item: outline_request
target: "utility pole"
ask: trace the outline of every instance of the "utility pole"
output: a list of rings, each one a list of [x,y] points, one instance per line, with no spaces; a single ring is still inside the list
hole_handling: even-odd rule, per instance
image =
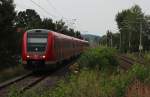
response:
[[[112,32],[110,37],[111,37],[110,43],[111,41],[111,49],[113,47],[113,43],[112,36]]]
[[[127,26],[123,26],[128,30],[128,37],[129,37],[128,40],[128,44],[129,52],[131,52],[131,42],[132,29],[129,24],[129,23],[133,23],[131,22],[126,20],[123,22],[121,22]],[[121,36],[121,32],[120,35],[120,40],[122,37]],[[121,45],[121,39],[120,41],[120,47]],[[131,32],[129,32],[130,31],[131,29]]]
[[[140,42],[139,47],[139,52],[140,50],[139,54],[140,56],[143,49],[142,42],[142,23],[140,23],[140,37],[139,44]]]
[[[120,52],[121,50],[122,45],[122,41],[121,30],[120,32]]]
[[[131,32],[129,32],[129,52],[131,52]]]

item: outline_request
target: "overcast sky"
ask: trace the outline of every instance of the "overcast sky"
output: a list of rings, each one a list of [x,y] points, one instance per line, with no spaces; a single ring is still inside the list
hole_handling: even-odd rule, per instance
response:
[[[57,20],[61,19],[63,17],[70,27],[75,27],[73,28],[77,29],[83,33],[93,34],[98,35],[104,35],[108,29],[113,31],[117,31],[117,26],[115,20],[115,15],[122,10],[125,9],[129,8],[136,4],[138,4],[142,9],[144,13],[149,14],[150,14],[150,1],[148,0],[14,0],[16,5],[16,10],[21,11],[19,10],[24,10],[28,8],[35,9],[41,17],[49,17],[54,19]],[[32,1],[36,2],[42,8],[40,8],[32,2]],[[72,25],[74,21],[75,23],[76,24]]]

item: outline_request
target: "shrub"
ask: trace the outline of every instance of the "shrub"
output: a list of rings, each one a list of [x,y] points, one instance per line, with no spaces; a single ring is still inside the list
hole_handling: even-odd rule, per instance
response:
[[[101,93],[101,90],[100,92],[101,88],[99,82],[99,81],[101,77],[100,77],[98,72],[94,71],[83,70],[77,77],[77,75],[73,75],[69,80],[69,84],[67,81],[67,83],[63,81],[59,84],[57,88],[53,90],[50,94],[50,97],[99,97]]]
[[[126,92],[126,90],[131,83],[136,79],[143,81],[149,82],[150,80],[150,67],[145,66],[137,64],[133,65],[128,71],[123,72],[122,73],[120,69],[118,70],[116,70],[117,62],[114,56],[116,53],[117,52],[113,49],[107,48],[93,48],[95,49],[90,49],[79,58],[78,63],[79,64],[81,68],[81,72],[77,75],[73,74],[70,75],[66,81],[60,81],[56,88],[48,90],[48,91],[43,93],[40,97],[124,97]],[[34,97],[39,97],[39,95],[34,92],[28,92],[23,95],[21,94],[20,93],[19,96],[9,96],[12,97],[29,97],[27,96]],[[115,67],[115,71],[114,69],[111,74],[107,72],[110,71],[110,67]],[[12,94],[14,95],[19,95],[17,93],[13,92]],[[98,68],[97,70],[97,66],[99,67],[100,65],[100,69]],[[109,71],[104,70],[102,69],[106,69]]]
[[[0,83],[11,79],[15,77],[19,76],[25,73],[27,71],[25,70],[24,70],[23,66],[20,64],[14,67],[9,68],[2,71],[0,71]]]
[[[110,67],[115,67],[119,64],[118,63],[115,57],[114,57],[116,54],[116,50],[115,50],[111,48],[107,48],[103,47],[104,48],[93,48],[86,51],[77,62],[79,64],[80,68],[90,68],[101,67],[99,68],[104,69]]]

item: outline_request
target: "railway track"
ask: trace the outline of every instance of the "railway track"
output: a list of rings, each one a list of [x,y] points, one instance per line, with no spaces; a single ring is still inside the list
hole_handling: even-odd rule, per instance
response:
[[[50,87],[54,86],[57,82],[59,80],[63,77],[62,76],[66,75],[67,71],[68,73],[68,66],[69,68],[70,64],[75,63],[73,62],[75,61],[71,62],[63,67],[53,72],[52,72],[45,74],[40,75],[36,74],[35,76],[35,74],[31,72],[22,76],[16,78],[12,80],[6,82],[2,84],[0,84],[0,97],[7,97],[9,92],[10,92],[10,88],[13,87],[19,91],[17,92],[23,93],[27,91],[27,90],[31,90],[33,87],[33,89],[38,87],[42,88],[41,87],[49,85]],[[40,82],[41,84],[42,82],[43,86],[38,86]],[[50,83],[47,83],[48,82]]]
[[[45,79],[47,77],[45,76],[33,76],[35,75],[31,72],[32,73],[29,73],[14,79],[4,83],[0,85],[0,97],[7,97],[7,95],[9,91],[12,86],[16,88],[18,90],[19,90],[20,93],[22,93],[29,89],[40,82],[41,81]]]
[[[124,69],[126,70],[130,68],[133,64],[138,63],[140,63],[135,60],[128,57],[124,55],[120,55],[118,56],[117,56],[120,61],[120,66]]]
[[[39,76],[41,75],[35,75],[32,73],[28,74],[27,74],[18,78],[11,80],[5,83],[0,85],[1,86],[0,89],[0,97],[7,97],[9,92],[10,92],[11,87],[14,87],[18,92],[23,93],[28,90],[35,86],[39,83],[45,79],[49,76],[48,74],[44,75]]]
[[[29,89],[33,87],[40,82],[46,78],[48,76],[41,76],[43,77],[36,78],[30,82],[30,83],[25,86],[21,88],[20,92],[22,93]]]
[[[0,91],[5,88],[8,87],[8,86],[13,84],[26,78],[32,75],[32,72],[30,72],[28,73],[23,75],[15,78],[13,79],[0,84]]]

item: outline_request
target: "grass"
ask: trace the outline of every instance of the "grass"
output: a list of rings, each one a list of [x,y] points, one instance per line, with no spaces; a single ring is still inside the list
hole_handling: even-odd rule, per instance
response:
[[[134,66],[125,73],[123,71],[122,73],[114,71],[115,72],[111,74],[109,73],[104,71],[94,70],[82,70],[79,75],[73,75],[69,80],[69,82],[62,81],[49,95],[50,95],[50,97],[122,97],[124,96],[129,85],[136,79],[141,80],[139,81],[145,82],[148,77],[149,75],[150,77],[150,70],[141,65],[135,64]],[[48,97],[49,96],[46,96],[44,97]]]
[[[4,82],[5,81],[9,80],[13,78],[21,75],[25,73],[26,72],[22,66],[23,65],[18,65],[16,66],[11,68],[5,69],[0,71],[0,83]]]
[[[139,56],[139,53],[127,53],[127,56],[135,60],[141,61],[142,62],[146,65],[149,65],[150,61],[150,52],[149,52],[142,53],[142,56]]]
[[[136,53],[137,54],[133,53],[127,53],[126,55],[130,58],[135,59],[133,60],[138,60],[139,59],[139,55]]]
[[[144,82],[147,78],[148,74],[145,75],[146,71],[147,72],[146,68],[142,67],[139,65],[135,64],[132,68],[125,73],[123,72],[117,72],[115,71],[111,74],[105,71],[101,71],[97,69],[84,69],[77,75],[72,75],[65,81],[60,81],[58,85],[54,89],[45,91],[40,91],[43,92],[42,95],[40,95],[33,91],[27,92],[25,94],[21,94],[19,93],[15,90],[10,93],[11,94],[10,97],[50,97],[122,97],[125,95],[127,87],[135,80],[133,79],[138,79]]]
[[[56,87],[52,89],[41,91],[42,92],[41,96],[34,91],[27,92],[23,94],[17,93],[15,89],[12,90],[9,97],[57,97],[124,97],[127,89],[130,84],[132,84],[135,79],[137,79],[146,84],[148,84],[149,81],[150,83],[150,68],[147,66],[145,66],[137,64],[133,65],[129,70],[124,72],[118,67],[118,63],[114,56],[118,52],[115,50],[110,48],[106,48],[102,47],[104,48],[98,48],[90,49],[81,56],[77,62],[80,68],[80,72],[77,74],[72,74],[65,79],[67,80],[64,80],[60,81]]]

